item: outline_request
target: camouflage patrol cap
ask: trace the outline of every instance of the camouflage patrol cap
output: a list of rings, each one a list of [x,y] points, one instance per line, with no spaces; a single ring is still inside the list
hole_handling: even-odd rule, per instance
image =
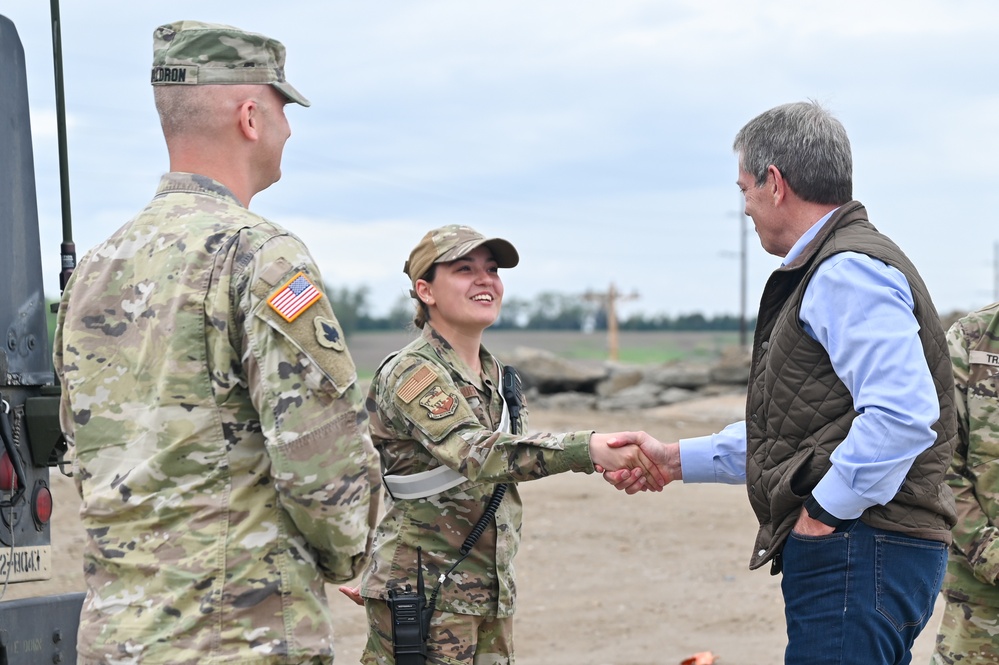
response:
[[[467,254],[483,244],[489,248],[499,267],[504,268],[513,268],[519,263],[519,254],[511,243],[501,238],[487,238],[470,227],[462,225],[448,225],[429,231],[412,251],[409,258],[404,265],[403,271],[409,276],[414,286],[417,280],[423,277],[433,264],[453,261]]]
[[[310,102],[285,80],[284,70],[286,49],[281,42],[263,35],[244,31],[232,26],[187,20],[159,26],[154,33],[153,62],[151,84],[157,85],[270,84],[290,100],[308,108]]]

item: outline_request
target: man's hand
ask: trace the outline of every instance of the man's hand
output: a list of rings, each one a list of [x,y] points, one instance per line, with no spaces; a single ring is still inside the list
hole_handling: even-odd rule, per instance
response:
[[[664,444],[645,432],[623,432],[611,435],[612,439],[608,441],[608,445],[613,448],[631,445],[638,445],[646,456],[656,467],[664,485],[676,480],[682,480],[682,472],[679,449],[679,443]],[[603,475],[606,480],[620,490],[625,490],[629,495],[646,489],[643,484],[639,482],[634,473],[606,468]]]
[[[810,516],[805,508],[802,508],[798,519],[793,527],[793,531],[801,535],[814,536],[822,536],[830,534],[835,531],[835,527],[829,526],[818,520],[814,519]]]
[[[596,468],[605,473],[609,471],[619,471],[629,479],[629,484],[635,483],[639,489],[661,491],[667,481],[657,466],[638,445],[621,444],[612,446],[609,442],[632,436],[636,433],[616,433],[604,434],[594,433],[590,440],[590,454]]]

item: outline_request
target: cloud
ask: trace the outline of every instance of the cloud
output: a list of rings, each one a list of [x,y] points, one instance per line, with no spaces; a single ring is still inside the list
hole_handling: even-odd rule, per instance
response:
[[[400,263],[423,231],[442,224],[460,221],[512,239],[526,260],[506,276],[510,294],[529,295],[543,290],[638,289],[648,311],[736,311],[737,195],[731,139],[745,121],[776,104],[808,98],[821,100],[843,121],[854,145],[856,194],[869,206],[874,223],[897,239],[925,274],[941,309],[974,307],[990,297],[995,200],[998,99],[988,84],[999,63],[999,5],[985,0],[848,0],[833,4],[772,0],[562,0],[471,3],[455,0],[340,2],[289,0],[279,10],[262,0],[134,4],[125,13],[117,0],[63,3],[63,47],[66,63],[73,207],[81,249],[106,236],[146,202],[167,162],[147,81],[152,28],[188,16],[272,33],[288,46],[288,78],[314,102],[313,108],[288,110],[294,132],[285,153],[283,180],[254,199],[253,208],[307,236],[328,281],[356,285],[370,281],[380,305],[407,289]],[[16,22],[26,48],[35,127],[40,212],[53,219],[58,209],[52,123],[43,110],[53,107],[48,12],[31,0],[8,0],[2,11]],[[764,254],[750,231],[751,302],[777,260]]]

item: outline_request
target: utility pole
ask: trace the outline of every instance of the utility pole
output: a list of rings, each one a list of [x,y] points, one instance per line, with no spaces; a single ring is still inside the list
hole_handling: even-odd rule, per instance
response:
[[[747,238],[748,230],[748,219],[744,213],[744,200],[740,199],[740,205],[734,214],[737,220],[740,246],[738,256],[740,264],[739,269],[739,298],[740,302],[739,311],[739,346],[743,349],[747,348],[748,338],[747,294],[748,254]],[[734,252],[722,251],[722,255],[730,258],[735,256]]]
[[[607,315],[609,360],[618,361],[618,323],[615,304],[619,301],[637,300],[639,296],[635,291],[628,295],[619,293],[612,282],[607,292],[600,293],[588,291],[583,296],[583,300],[600,302]]]

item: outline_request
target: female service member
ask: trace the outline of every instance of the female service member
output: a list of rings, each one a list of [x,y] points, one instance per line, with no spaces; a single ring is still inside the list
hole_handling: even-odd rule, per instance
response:
[[[519,546],[522,506],[516,483],[566,471],[593,473],[595,465],[607,469],[630,468],[654,489],[661,489],[662,477],[637,447],[610,448],[605,444],[616,435],[587,432],[525,435],[527,412],[522,406],[518,379],[481,345],[483,331],[497,320],[504,293],[498,269],[517,266],[518,251],[505,239],[487,238],[468,226],[450,225],[428,232],[413,249],[403,269],[411,281],[417,311],[414,321],[421,337],[382,362],[375,375],[366,401],[373,441],[380,454],[386,489],[386,513],[376,532],[372,562],[364,573],[360,589],[340,588],[346,594],[366,606],[370,631],[362,663],[384,665],[428,662],[438,664],[513,663],[512,622],[515,599],[513,560]]]

